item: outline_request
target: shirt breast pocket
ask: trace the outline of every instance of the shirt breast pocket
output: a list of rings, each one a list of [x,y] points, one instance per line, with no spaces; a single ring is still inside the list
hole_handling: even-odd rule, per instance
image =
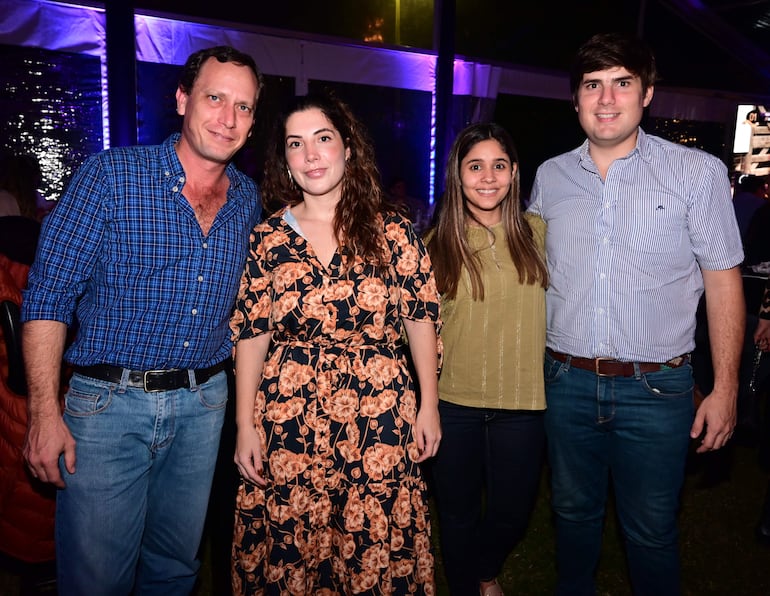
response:
[[[622,225],[616,228],[615,240],[617,244],[634,252],[652,255],[664,255],[677,254],[680,250],[685,229],[686,215],[676,204],[667,204],[662,202],[644,210],[635,209],[623,218]]]

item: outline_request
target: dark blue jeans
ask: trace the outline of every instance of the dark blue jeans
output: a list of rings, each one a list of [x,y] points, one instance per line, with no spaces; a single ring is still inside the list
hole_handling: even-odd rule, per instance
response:
[[[545,368],[547,404],[545,419],[552,479],[552,500],[557,532],[558,594],[574,596],[595,594],[594,574],[599,558],[609,479],[612,479],[619,521],[624,536],[632,586],[636,595],[670,596],[680,593],[680,573],[676,519],[694,413],[692,369],[689,365],[653,373],[626,377],[601,377],[589,371],[573,368],[546,355]]]
[[[451,594],[461,596],[478,593],[479,581],[496,578],[506,558],[525,533],[538,488],[543,455],[544,431],[542,412],[514,411],[465,407],[439,401],[442,429],[441,446],[433,464],[433,472],[439,517],[442,557]]]

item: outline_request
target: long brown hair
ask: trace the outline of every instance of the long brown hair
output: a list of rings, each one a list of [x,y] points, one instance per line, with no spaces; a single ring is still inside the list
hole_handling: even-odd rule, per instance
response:
[[[292,114],[314,108],[319,109],[339,133],[345,147],[350,150],[350,156],[346,163],[341,188],[341,197],[336,207],[334,221],[334,231],[347,264],[351,264],[356,256],[360,256],[365,260],[383,267],[389,261],[385,248],[382,216],[388,209],[383,193],[372,144],[365,129],[346,104],[331,94],[298,97],[295,105],[283,115],[277,126],[267,153],[264,178],[262,186],[265,208],[269,211],[278,204],[293,206],[303,202],[302,190],[287,176],[286,145],[285,136],[287,120]]]
[[[518,157],[513,141],[505,129],[494,123],[472,124],[460,132],[454,142],[448,158],[445,185],[446,189],[439,205],[435,220],[435,229],[428,246],[439,291],[443,295],[450,299],[455,298],[463,266],[470,275],[473,300],[484,300],[484,291],[479,258],[467,242],[466,229],[469,219],[483,226],[467,207],[461,184],[461,162],[477,143],[487,140],[494,140],[498,142],[512,164],[518,164]],[[545,288],[549,282],[545,260],[536,246],[531,227],[521,213],[519,172],[517,168],[508,193],[502,202],[502,223],[509,252],[518,273],[520,283],[538,284]]]

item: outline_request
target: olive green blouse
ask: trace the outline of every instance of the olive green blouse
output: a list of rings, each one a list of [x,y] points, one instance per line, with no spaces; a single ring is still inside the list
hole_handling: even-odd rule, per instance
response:
[[[442,306],[444,361],[439,383],[439,399],[464,406],[503,409],[541,410],[545,408],[543,365],[545,345],[545,291],[542,286],[521,284],[506,243],[502,223],[488,228],[468,225],[466,231],[470,246],[479,250],[485,300],[473,301],[471,294],[470,278],[467,270],[463,269],[455,300],[442,299]],[[545,224],[540,218],[527,215],[539,250],[544,250]]]

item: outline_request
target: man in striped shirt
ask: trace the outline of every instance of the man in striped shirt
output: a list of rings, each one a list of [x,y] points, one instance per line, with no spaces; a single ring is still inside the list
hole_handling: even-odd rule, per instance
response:
[[[639,126],[644,110],[652,100],[656,75],[654,56],[641,41],[619,34],[600,34],[580,48],[570,77],[574,104],[587,140],[577,149],[544,162],[538,170],[530,209],[547,222],[546,248],[551,284],[547,291],[546,424],[552,480],[552,505],[556,515],[558,583],[557,594],[595,594],[594,573],[598,562],[609,479],[612,479],[634,593],[660,596],[681,593],[676,516],[690,438],[699,440],[698,453],[719,449],[730,439],[734,426],[739,364],[745,317],[739,266],[743,257],[726,168],[713,156],[647,135]],[[714,390],[694,412],[692,372],[688,357],[694,346],[696,307],[705,288],[715,376]]]

